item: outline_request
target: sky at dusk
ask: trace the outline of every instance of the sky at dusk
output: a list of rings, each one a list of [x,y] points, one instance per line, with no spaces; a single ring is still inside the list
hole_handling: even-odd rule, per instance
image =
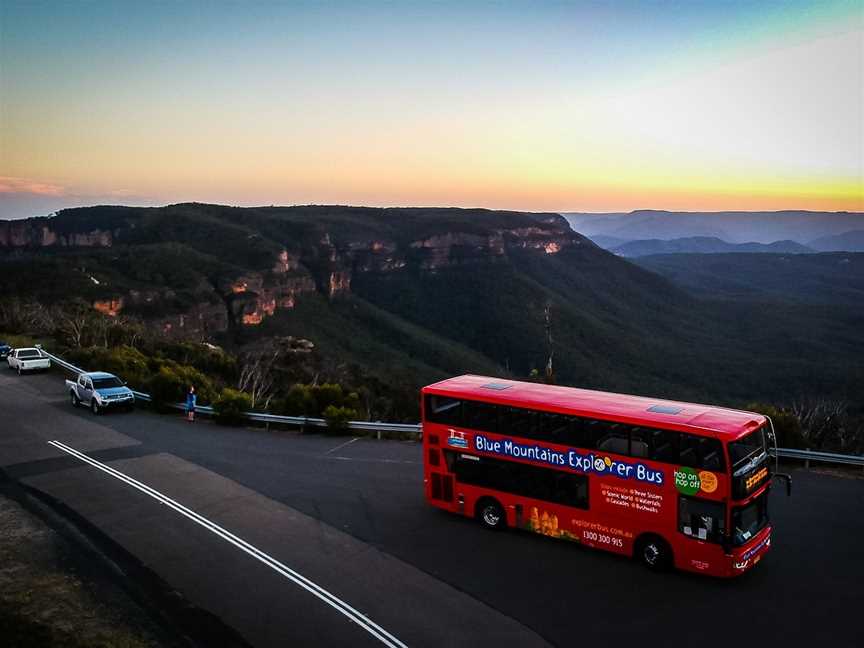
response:
[[[242,205],[296,204],[447,205],[551,211],[626,211],[643,208],[704,211],[796,209],[864,211],[864,4],[855,2],[517,2],[52,2],[0,0],[0,219],[42,215],[62,207],[103,203],[141,205],[194,201]]]

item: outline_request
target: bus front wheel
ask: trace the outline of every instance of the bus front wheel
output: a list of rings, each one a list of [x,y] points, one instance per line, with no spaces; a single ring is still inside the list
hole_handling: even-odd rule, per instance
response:
[[[636,545],[636,549],[635,554],[637,559],[650,569],[659,571],[667,569],[672,565],[672,553],[668,543],[658,536],[652,535],[647,535],[640,538]]]
[[[477,516],[483,526],[489,529],[496,530],[502,529],[506,527],[506,516],[503,507],[495,500],[491,498],[483,498],[477,505]]]

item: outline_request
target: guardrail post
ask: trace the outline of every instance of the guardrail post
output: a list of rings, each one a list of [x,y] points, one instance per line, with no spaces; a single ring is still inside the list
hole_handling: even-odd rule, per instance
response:
[[[808,470],[810,469],[810,459],[809,457],[805,459],[805,469]],[[810,448],[806,448],[806,452],[810,452]]]

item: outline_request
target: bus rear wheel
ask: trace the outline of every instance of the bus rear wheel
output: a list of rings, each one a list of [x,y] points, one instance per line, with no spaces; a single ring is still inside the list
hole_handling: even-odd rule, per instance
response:
[[[672,563],[672,551],[668,544],[663,539],[658,536],[652,535],[647,535],[640,538],[636,545],[635,557],[643,564],[650,569],[660,571],[668,569]]]
[[[477,503],[477,516],[483,526],[492,530],[499,530],[506,527],[506,518],[504,510],[500,503],[494,499],[490,498],[484,498]]]

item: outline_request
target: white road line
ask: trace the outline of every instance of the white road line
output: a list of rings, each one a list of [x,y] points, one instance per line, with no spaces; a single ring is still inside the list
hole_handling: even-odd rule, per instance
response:
[[[357,441],[361,437],[355,437],[350,440],[343,443],[331,449],[324,453],[324,455],[329,455],[329,454],[345,447]]]
[[[318,598],[341,613],[390,648],[408,648],[405,644],[344,601],[299,573],[213,522],[147,485],[58,441],[48,441],[49,444],[74,457],[123,482],[167,506],[230,543]]]

